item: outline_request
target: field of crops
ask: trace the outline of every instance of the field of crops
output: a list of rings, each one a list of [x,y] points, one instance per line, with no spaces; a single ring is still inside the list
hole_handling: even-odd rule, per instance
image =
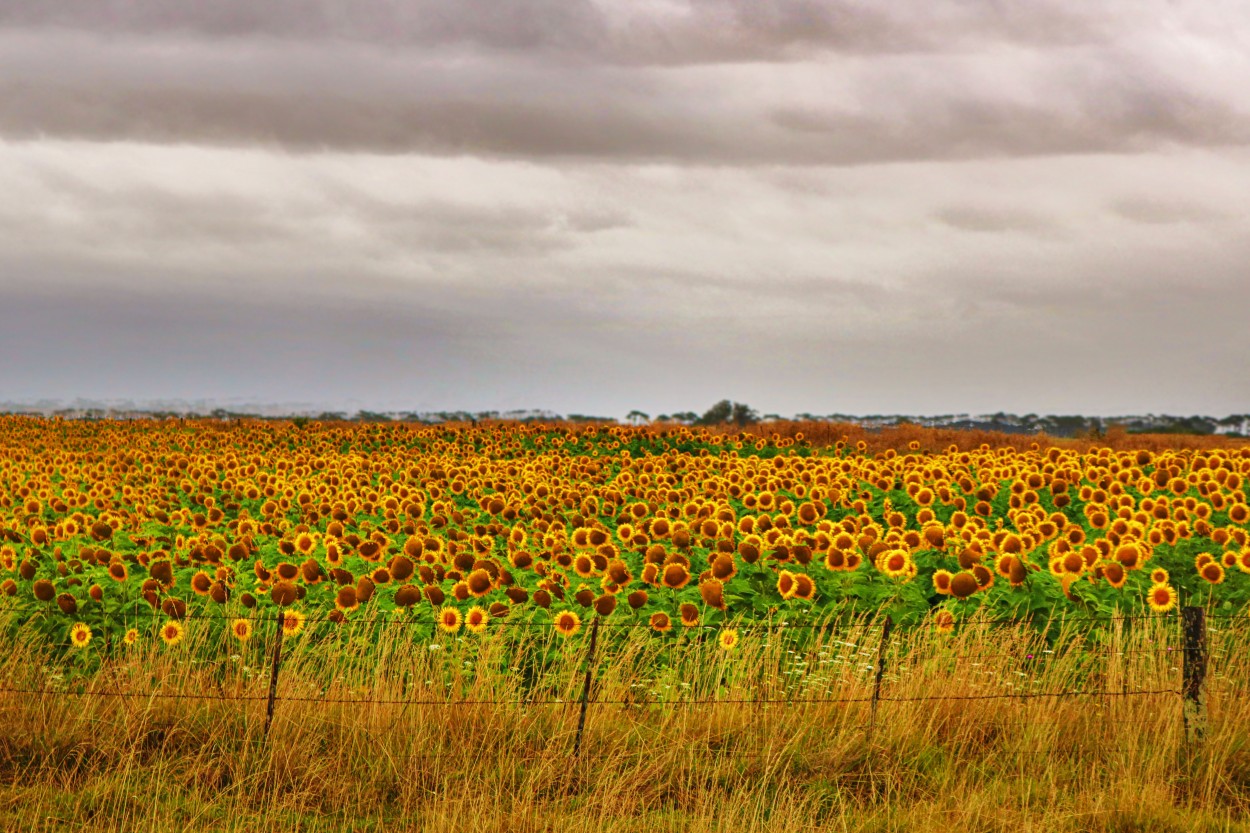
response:
[[[732,649],[737,622],[810,621],[886,611],[897,624],[948,629],[969,617],[1056,619],[1123,612],[1169,612],[1181,604],[1237,613],[1250,601],[1249,505],[1250,448],[1158,452],[1022,447],[913,448],[869,454],[843,443],[813,448],[804,438],[712,433],[701,430],[511,425],[462,427],[182,423],[77,423],[13,418],[0,421],[0,596],[18,624],[58,646],[116,652],[147,639],[176,647],[190,629],[216,630],[247,641],[254,621],[285,609],[288,632],[326,640],[356,618],[391,614],[420,641],[442,632],[478,633],[502,622],[549,626],[562,637],[576,633],[594,617],[650,629],[658,639],[697,627]]]
[[[1250,815],[1250,547],[1247,542],[1250,448],[1215,442],[1169,448],[1159,440],[1057,443],[922,431],[872,436],[815,425],[739,434],[688,428],[509,424],[449,426],[187,421],[91,423],[0,417],[0,826],[7,830],[239,830],[464,830],[467,818],[484,830],[912,830],[938,817],[971,830],[1236,830]],[[1182,638],[1180,608],[1206,617],[1202,650]]]

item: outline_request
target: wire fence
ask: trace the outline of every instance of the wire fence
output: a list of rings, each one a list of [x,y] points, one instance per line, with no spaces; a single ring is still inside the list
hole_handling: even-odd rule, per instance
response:
[[[780,634],[802,629],[829,635],[845,634],[854,626],[861,640],[877,631],[880,635],[878,645],[867,641],[850,644],[861,668],[873,672],[869,680],[850,680],[856,692],[832,692],[833,683],[826,681],[824,694],[761,691],[755,696],[691,696],[684,694],[657,696],[649,691],[625,697],[598,697],[596,644],[601,632],[648,630],[645,622],[614,623],[594,616],[583,632],[590,644],[581,663],[581,696],[541,696],[483,697],[377,696],[376,690],[348,697],[330,687],[316,695],[281,689],[279,682],[284,660],[282,641],[287,614],[236,616],[199,612],[185,618],[274,623],[267,693],[227,690],[220,683],[216,691],[139,691],[110,688],[107,675],[75,679],[41,679],[38,684],[0,684],[0,695],[46,696],[129,701],[227,701],[242,704],[266,702],[265,738],[269,732],[277,704],[360,707],[392,706],[461,709],[475,707],[578,707],[579,719],[572,755],[580,750],[588,709],[616,708],[679,709],[718,707],[797,707],[869,705],[874,722],[880,705],[983,701],[1014,701],[1174,697],[1185,706],[1186,725],[1204,723],[1208,671],[1207,618],[1225,625],[1232,619],[1189,607],[1175,615],[1122,615],[1067,617],[1064,623],[1152,622],[1181,637],[1181,645],[1161,644],[1146,648],[1092,649],[1080,643],[1073,648],[1109,664],[1115,658],[1157,655],[1169,663],[1166,675],[1173,683],[1130,688],[1124,679],[1114,689],[1105,678],[1102,685],[1082,685],[1033,691],[1027,679],[1018,683],[1000,681],[995,690],[914,694],[893,690],[899,681],[889,677],[892,624],[888,618],[862,618],[853,623],[832,621],[745,623],[689,629],[691,633],[756,630]],[[975,665],[993,661],[1027,663],[1061,654],[1066,646],[1058,643],[1046,648],[1045,643],[1010,646],[1001,651],[945,654],[942,658],[959,664]],[[965,619],[960,625],[978,624],[993,627],[1028,625],[1027,620]],[[555,622],[494,620],[496,627],[552,628]],[[392,616],[364,622],[384,625],[405,622]],[[135,611],[117,615],[128,622]],[[143,611],[140,615],[164,615],[157,611]],[[302,617],[305,622],[329,617]]]
[[[1084,615],[1079,616],[1024,614],[1017,616],[990,616],[972,615],[951,620],[948,627],[956,630],[974,627],[1004,628],[1009,627],[1063,627],[1069,625],[1112,625],[1125,622],[1177,623],[1181,617],[1179,610],[1162,613]],[[762,621],[748,622],[727,620],[713,625],[695,624],[690,629],[752,631],[821,630],[826,631],[880,623],[886,614],[875,613],[796,619],[779,614]],[[159,607],[137,606],[126,611],[109,614],[110,618],[121,620],[160,619],[185,621],[274,622],[277,613],[254,611],[225,613],[206,608],[188,609],[172,613]],[[411,624],[420,620],[414,608],[395,608],[390,615],[374,614],[365,618],[354,618],[340,611],[323,614],[293,613],[305,624]],[[483,626],[489,629],[559,629],[559,624],[554,619],[555,611],[551,620],[519,619],[488,617]],[[579,614],[600,619],[600,630],[645,630],[654,628],[645,619],[633,618],[623,621],[596,615],[592,606],[585,606]],[[1250,628],[1250,611],[1237,612],[1204,610],[1205,619],[1223,622],[1230,626]],[[62,612],[50,604],[47,608],[25,611],[31,615],[63,616]],[[680,619],[674,618],[674,624],[680,624]]]

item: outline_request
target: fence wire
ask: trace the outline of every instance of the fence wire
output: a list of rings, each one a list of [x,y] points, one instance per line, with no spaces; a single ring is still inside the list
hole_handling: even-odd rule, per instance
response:
[[[1183,645],[1103,650],[1080,641],[1073,649],[1087,653],[1091,659],[1104,661],[1104,675],[1115,658],[1158,655],[1184,666],[1170,668],[1185,684],[1129,689],[1123,680],[1117,689],[1079,686],[1029,691],[1027,680],[1018,681],[1019,689],[944,694],[937,692],[914,695],[890,691],[912,667],[904,664],[886,675],[887,666],[901,659],[887,652],[890,627],[874,629],[874,621],[806,623],[778,622],[731,625],[737,631],[751,626],[782,633],[795,628],[824,629],[835,635],[837,626],[858,628],[863,644],[847,644],[857,656],[841,664],[877,672],[851,686],[863,693],[831,694],[810,697],[798,692],[784,696],[665,696],[651,692],[625,697],[595,697],[593,646],[575,674],[586,679],[582,696],[483,697],[373,696],[344,696],[330,691],[317,695],[282,692],[278,684],[282,655],[277,625],[286,615],[253,616],[250,620],[272,622],[276,641],[268,694],[239,691],[228,693],[219,679],[217,691],[141,691],[110,689],[98,685],[0,684],[0,696],[15,696],[136,701],[186,701],[249,704],[266,702],[268,713],[264,734],[260,739],[241,738],[241,742],[267,744],[274,706],[286,704],[309,706],[342,706],[364,710],[379,707],[458,709],[477,707],[508,707],[527,709],[542,707],[580,708],[582,715],[573,752],[554,752],[550,758],[564,760],[580,752],[585,713],[588,709],[661,710],[726,707],[787,708],[869,706],[875,719],[878,708],[886,704],[925,704],[947,702],[1003,701],[1019,702],[1089,698],[1105,702],[1136,697],[1190,697],[1193,675],[1225,680],[1219,669],[1209,675],[1205,663],[1216,657],[1226,658],[1226,652],[1207,653],[1205,619],[1189,608],[1185,617],[1151,615],[1083,617],[1054,620],[1067,623],[1086,622],[1147,621],[1191,625],[1196,621],[1201,632],[1195,637],[1187,628]],[[927,658],[965,663],[991,660],[1021,663],[1057,658],[1065,654],[1064,646],[1025,645],[992,652],[965,653],[937,651]],[[599,630],[609,630],[609,622],[593,616],[582,632],[593,640]],[[1022,718],[1010,721],[1014,725],[1054,725],[1063,721],[1058,716],[1041,719]],[[552,623],[498,621],[500,626],[551,627]],[[641,623],[622,623],[615,633],[648,627]],[[403,624],[404,619],[390,618],[365,621],[371,624]],[[195,615],[186,618],[239,619],[235,616]],[[684,631],[693,635],[718,629],[705,626]],[[440,758],[442,754],[409,756],[409,760]],[[329,621],[329,617],[304,617],[304,622]],[[733,757],[746,760],[752,756],[734,751]],[[992,626],[992,619],[966,623]],[[1014,619],[1001,622],[1018,627],[1023,621]],[[692,685],[675,679],[671,685]],[[265,681],[258,673],[254,685]],[[130,614],[116,614],[123,620]]]

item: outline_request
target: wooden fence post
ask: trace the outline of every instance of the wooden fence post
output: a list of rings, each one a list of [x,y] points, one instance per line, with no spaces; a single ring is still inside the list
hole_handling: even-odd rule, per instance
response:
[[[1205,735],[1207,726],[1206,689],[1207,644],[1204,608],[1189,606],[1182,609],[1183,634],[1184,640],[1182,686],[1184,723],[1187,741],[1191,743],[1200,742]]]
[[[583,736],[592,679],[599,623],[601,618],[597,615],[592,621],[583,690],[580,703],[580,712],[573,754],[575,758],[579,756]]]
[[[882,624],[882,631],[877,660],[871,704],[870,723],[868,733],[868,739],[870,743],[874,732],[882,680],[885,670],[886,650],[893,624],[891,616],[887,615]]]
[[[285,627],[284,622],[284,613],[280,610],[277,617],[277,630],[275,638],[267,703],[266,717],[264,727],[264,737],[268,738],[273,719],[281,659],[281,651]]]

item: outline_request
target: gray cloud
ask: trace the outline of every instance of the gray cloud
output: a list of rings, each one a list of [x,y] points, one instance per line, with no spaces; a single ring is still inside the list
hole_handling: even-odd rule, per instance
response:
[[[990,4],[966,0],[878,4],[844,0],[703,0],[617,3],[606,0],[421,0],[388,4],[359,0],[333,2],[221,0],[211,3],[163,0],[0,0],[0,25],[24,28],[71,28],[118,35],[201,37],[218,39],[262,37],[284,40],[341,40],[426,48],[465,47],[627,63],[678,64],[696,62],[790,59],[825,50],[853,53],[927,52],[956,50],[987,41],[1055,45],[1098,43],[1116,35],[1132,17],[1172,19],[1180,16],[1169,3],[1106,3],[1090,8],[1053,0],[1010,0]],[[1221,9],[1216,3],[1202,23],[1209,25]],[[1223,3],[1224,13],[1237,8]],[[1195,15],[1184,17],[1192,26]]]
[[[248,398],[419,409],[544,407],[579,412],[685,411],[731,395],[773,412],[1250,411],[1250,386],[1236,358],[1250,351],[1244,264],[1250,255],[1250,10],[1240,3],[896,2],[463,2],[365,3],[0,0],[0,356],[0,398]]]
[[[1165,225],[1177,223],[1217,223],[1234,218],[1217,208],[1181,199],[1144,195],[1125,196],[1110,207],[1117,216],[1139,223],[1154,225]]]
[[[1250,65],[1237,41],[1250,39],[1250,12],[1230,10],[1222,38],[1205,17],[1160,9],[1161,20],[1143,23],[1138,15],[1087,14],[1079,27],[1057,6],[907,3],[892,12],[891,26],[928,37],[928,14],[944,25],[967,24],[964,38],[941,39],[942,51],[910,51],[852,36],[862,51],[839,51],[833,34],[886,14],[861,5],[711,3],[686,9],[728,26],[730,42],[819,40],[833,50],[766,62],[675,65],[619,62],[597,47],[610,13],[589,4],[559,4],[558,15],[507,3],[491,14],[478,4],[414,6],[405,24],[380,13],[299,15],[281,4],[10,4],[0,20],[39,28],[0,28],[0,134],[18,138],[57,136],[89,139],[268,145],[303,152],[336,149],[390,153],[480,154],[514,158],[664,160],[693,164],[870,164],[875,162],[1141,151],[1173,144],[1213,148],[1250,141]],[[1003,44],[1027,31],[1066,32],[1073,27],[1088,34],[1006,49]],[[382,37],[410,26],[439,49],[401,48]],[[630,27],[646,24],[668,33],[666,14],[641,4]],[[582,45],[576,55],[548,51],[545,37]],[[1187,31],[1189,39],[1168,38],[1169,26]],[[624,53],[646,56],[646,47],[630,43]],[[355,35],[339,39],[337,26]]]
[[[939,222],[964,231],[993,233],[1006,232],[1046,233],[1056,229],[1058,221],[1019,207],[1010,205],[1003,206],[956,205],[943,208],[936,212],[935,217]]]
[[[937,272],[902,289],[813,280],[769,284],[766,298],[733,282],[708,283],[692,275],[617,278],[581,295],[554,287],[502,282],[486,293],[458,283],[401,291],[369,279],[329,294],[302,292],[306,277],[266,275],[261,290],[231,297],[208,286],[179,287],[176,303],[154,287],[107,288],[96,266],[74,292],[51,288],[8,291],[0,317],[0,350],[25,360],[5,365],[5,398],[77,395],[99,398],[226,398],[418,409],[540,407],[620,413],[637,406],[653,412],[701,407],[729,394],[772,410],[949,412],[954,411],[1084,412],[1241,410],[1250,390],[1235,358],[1250,348],[1239,317],[1250,302],[1250,290],[1232,268],[1195,285],[1184,280],[1185,265],[1172,261],[1117,286],[1100,284],[1097,275],[1069,276],[1057,286],[1027,286],[986,272],[954,282]],[[869,320],[863,330],[830,326],[827,311],[838,307]],[[665,307],[684,303],[707,308],[676,327]],[[83,266],[43,264],[66,277]],[[641,294],[653,303],[629,304]]]

